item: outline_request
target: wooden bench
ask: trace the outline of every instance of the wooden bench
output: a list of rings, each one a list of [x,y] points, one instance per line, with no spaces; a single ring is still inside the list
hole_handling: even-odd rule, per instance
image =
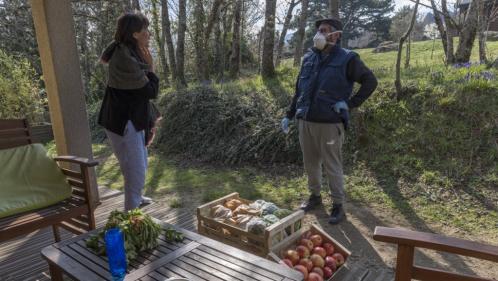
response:
[[[407,230],[382,227],[376,227],[373,238],[378,241],[393,243],[398,245],[396,272],[396,281],[408,281],[413,279],[425,281],[447,280],[458,281],[492,281],[489,279],[466,275],[462,275],[450,272],[419,266],[413,264],[415,248],[422,248],[450,253],[487,260],[498,263],[498,246],[487,245],[476,242],[434,234]]]
[[[89,171],[91,167],[97,166],[98,162],[73,156],[60,156],[53,159],[58,162],[61,171],[66,175],[68,183],[72,186],[72,193],[71,197],[56,204],[47,207],[2,218],[0,218],[0,242],[47,227],[52,226],[56,242],[61,240],[58,226],[76,234],[80,234],[95,229],[95,218],[94,216],[95,204],[92,200],[92,191],[90,185]],[[27,120],[0,119],[0,149],[12,148],[33,143],[33,140]],[[60,163],[69,163],[74,167],[79,167],[79,169],[71,169],[60,167]]]

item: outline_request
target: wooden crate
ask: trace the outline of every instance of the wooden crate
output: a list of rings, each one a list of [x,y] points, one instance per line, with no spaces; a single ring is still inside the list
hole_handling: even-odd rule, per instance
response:
[[[211,217],[211,208],[217,205],[224,205],[225,202],[232,199],[237,199],[241,201],[245,204],[249,204],[253,202],[242,198],[241,199],[238,193],[233,193],[226,196],[203,205],[197,208],[198,233],[209,237],[219,241],[266,258],[271,248],[284,242],[291,238],[293,234],[299,231],[303,224],[304,212],[300,210],[295,212],[276,223],[266,228],[263,234],[259,235],[253,234],[242,228],[226,223],[217,221]]]
[[[281,261],[285,251],[289,249],[294,249],[297,247],[300,240],[302,236],[305,232],[310,231],[312,235],[317,234],[321,235],[323,239],[323,243],[327,242],[332,244],[335,248],[335,252],[341,253],[344,257],[345,263],[334,272],[333,276],[326,281],[337,280],[333,277],[340,275],[339,271],[347,270],[345,267],[348,261],[348,258],[352,253],[348,250],[319,227],[313,224],[307,229],[303,227],[282,243],[280,243],[272,248],[268,256],[269,259],[279,263]]]

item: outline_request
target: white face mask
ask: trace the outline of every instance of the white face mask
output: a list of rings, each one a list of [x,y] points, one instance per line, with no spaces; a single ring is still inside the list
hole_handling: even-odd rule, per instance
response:
[[[314,47],[320,50],[323,50],[326,46],[327,44],[331,44],[331,43],[327,41],[326,37],[330,36],[332,34],[336,33],[340,33],[343,31],[336,31],[326,34],[322,34],[321,32],[317,32],[313,39]]]

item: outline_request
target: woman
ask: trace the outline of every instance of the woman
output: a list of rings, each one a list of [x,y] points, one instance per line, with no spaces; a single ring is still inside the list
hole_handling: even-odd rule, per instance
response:
[[[125,203],[125,210],[131,210],[138,207],[142,204],[150,203],[152,199],[142,196],[147,166],[147,146],[151,141],[157,114],[149,100],[157,97],[158,93],[159,79],[154,73],[153,60],[148,48],[150,35],[147,29],[149,22],[144,15],[136,13],[128,13],[123,15],[118,19],[116,32],[114,36],[114,41],[106,48],[101,57],[102,62],[109,65],[108,81],[102,106],[100,111],[98,123],[104,127],[113,151],[119,162],[121,171],[124,177]]]

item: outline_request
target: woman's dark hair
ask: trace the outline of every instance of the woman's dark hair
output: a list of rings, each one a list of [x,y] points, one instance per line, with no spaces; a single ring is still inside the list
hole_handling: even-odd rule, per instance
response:
[[[117,29],[114,36],[114,40],[120,43],[124,43],[124,44],[132,46],[136,46],[138,41],[133,37],[133,33],[141,31],[149,26],[149,22],[147,18],[143,14],[139,13],[126,13],[119,17],[117,24]]]

